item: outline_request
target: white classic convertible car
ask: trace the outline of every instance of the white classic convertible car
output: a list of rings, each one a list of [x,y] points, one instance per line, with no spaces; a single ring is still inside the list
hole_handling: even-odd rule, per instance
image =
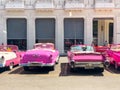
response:
[[[18,51],[18,47],[15,45],[0,45],[0,69],[5,68],[7,67],[10,71],[14,66],[19,64],[21,55],[20,56],[21,52]]]

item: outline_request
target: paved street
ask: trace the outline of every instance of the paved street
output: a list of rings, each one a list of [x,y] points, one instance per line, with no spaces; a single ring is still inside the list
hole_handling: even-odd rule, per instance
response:
[[[102,73],[100,73],[94,70],[87,70],[79,69],[74,72],[69,72],[68,62],[66,57],[60,57],[60,61],[59,64],[57,64],[54,71],[49,71],[49,68],[42,68],[38,70],[38,69],[33,70],[29,71],[24,71],[22,67],[16,67],[11,71],[1,71],[0,74],[0,90],[94,90],[92,89],[97,90],[119,90],[120,88],[120,71],[114,70],[113,66],[106,70]]]

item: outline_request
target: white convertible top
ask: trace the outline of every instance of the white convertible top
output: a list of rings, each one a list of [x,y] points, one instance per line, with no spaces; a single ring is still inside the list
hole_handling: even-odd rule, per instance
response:
[[[6,61],[7,60],[13,59],[17,57],[15,53],[13,52],[0,52],[0,59],[3,55]]]

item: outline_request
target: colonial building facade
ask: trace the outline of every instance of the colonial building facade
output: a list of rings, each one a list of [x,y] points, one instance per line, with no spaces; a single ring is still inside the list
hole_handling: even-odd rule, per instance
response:
[[[109,43],[116,43],[114,44],[120,43],[120,0],[0,0],[0,43],[9,44],[14,44],[18,45],[21,50],[34,48],[33,47],[33,43],[34,44],[38,42],[50,42],[54,43],[57,49],[62,53],[66,52],[69,48],[70,45],[80,43],[86,44],[90,44],[94,40],[97,45],[103,45],[106,40]]]

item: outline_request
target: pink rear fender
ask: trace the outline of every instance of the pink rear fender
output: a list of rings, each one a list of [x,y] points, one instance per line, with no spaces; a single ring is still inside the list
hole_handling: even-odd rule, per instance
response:
[[[120,53],[113,52],[115,53],[112,54],[112,58],[113,58],[115,62],[119,63],[120,61]]]
[[[52,59],[52,63],[56,63],[57,59],[59,59],[59,51],[57,49],[52,55],[53,61]]]
[[[13,65],[19,65],[20,61],[20,57],[18,55],[16,58],[9,60],[7,60],[5,66],[10,66],[11,62]]]

